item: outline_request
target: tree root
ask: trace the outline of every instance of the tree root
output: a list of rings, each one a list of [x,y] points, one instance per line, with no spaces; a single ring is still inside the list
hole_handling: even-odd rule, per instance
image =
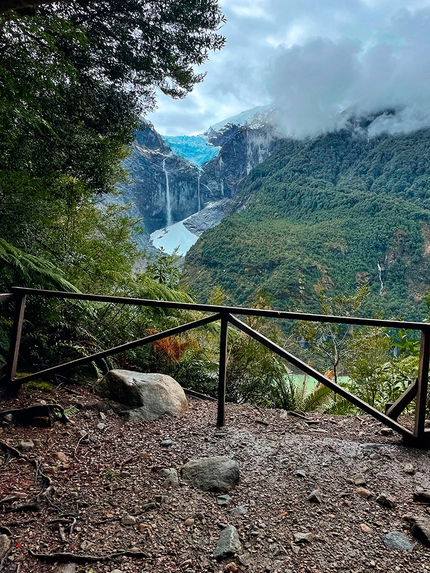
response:
[[[37,426],[51,426],[56,421],[60,421],[64,424],[69,423],[73,423],[66,415],[62,406],[58,404],[38,404],[24,408],[5,410],[0,412],[0,419],[6,420],[9,418],[15,425],[26,426],[30,425]]]
[[[31,549],[28,549],[29,553],[34,557],[47,562],[67,562],[69,561],[79,563],[93,562],[110,560],[119,557],[148,558],[149,555],[140,551],[120,551],[106,555],[81,555],[67,552],[63,552],[48,554],[42,554],[33,552]]]

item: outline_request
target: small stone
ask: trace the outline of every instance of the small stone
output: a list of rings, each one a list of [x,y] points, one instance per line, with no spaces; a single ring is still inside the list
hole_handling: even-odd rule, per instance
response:
[[[322,503],[322,496],[320,491],[316,489],[317,490],[313,490],[308,497],[308,501],[315,503]]]
[[[107,425],[101,422],[97,424],[97,428],[100,430],[104,430],[106,426]]]
[[[404,465],[404,469],[405,473],[412,475],[415,474],[415,469],[412,463],[407,463]]]
[[[391,509],[395,507],[395,500],[384,493],[381,493],[376,499],[375,501],[382,506]]]
[[[259,522],[258,524],[257,522],[257,527],[261,529],[265,529],[266,527],[266,526],[263,522]]]
[[[177,470],[173,468],[163,468],[160,472],[165,478],[163,484],[165,487],[174,486],[178,486],[179,484],[179,480]]]
[[[7,535],[1,533],[0,538],[0,560],[6,554],[10,547],[11,543],[11,541]]]
[[[247,514],[247,510],[246,506],[242,505],[240,505],[230,510],[231,513],[235,515],[245,515]]]
[[[56,573],[76,573],[77,569],[77,564],[75,563],[66,563],[58,568],[55,572]]]
[[[135,525],[137,520],[136,519],[135,517],[127,514],[121,520],[121,524],[125,526],[130,526]]]
[[[8,423],[11,423],[13,420],[13,416],[10,412],[9,414],[5,414],[3,417],[3,420]]]
[[[190,527],[193,526],[195,521],[194,518],[189,518],[185,520],[184,524],[186,527]]]
[[[213,553],[213,557],[219,560],[240,551],[241,545],[238,532],[236,528],[232,525],[228,525],[221,533],[217,546]]]
[[[361,474],[356,474],[353,479],[353,481],[354,485],[359,486],[365,486],[367,482],[366,481],[365,477]]]
[[[300,469],[296,471],[295,475],[298,477],[300,477],[305,478],[306,476],[306,472],[304,470]]]
[[[296,544],[305,543],[309,543],[313,540],[314,536],[311,532],[297,532],[299,533],[294,533],[293,537],[295,545]]]
[[[239,573],[240,570],[235,562],[234,561],[227,564],[224,569],[225,573]]]
[[[366,524],[365,523],[361,523],[360,526],[361,531],[365,533],[372,533],[373,529]]]
[[[363,499],[367,499],[371,498],[373,494],[367,489],[362,487],[358,487],[356,491],[357,491],[358,495],[360,495]]]
[[[213,435],[216,437],[226,437],[228,435],[227,432],[217,432]]]
[[[295,544],[292,542],[291,541],[290,546],[294,554],[298,554],[300,550],[300,546]]]
[[[67,463],[68,459],[65,453],[61,451],[60,452],[56,452],[56,456],[60,462]]]
[[[100,410],[99,415],[101,420],[106,420],[106,413],[105,413],[101,411]]]
[[[34,447],[34,443],[31,439],[29,440],[21,440],[19,443],[19,447],[22,451],[26,452],[32,450]]]
[[[238,484],[240,475],[238,462],[225,456],[216,456],[207,458],[193,459],[186,463],[182,468],[182,478],[186,481],[190,482],[195,488],[205,491],[213,491],[221,493],[227,493]]]
[[[368,457],[372,460],[380,460],[381,458],[380,454],[376,453],[373,453]]]
[[[163,447],[169,447],[173,444],[173,440],[169,438],[163,440],[160,445]]]
[[[388,436],[393,435],[393,430],[390,428],[389,428],[386,427],[381,429],[381,434],[385,436]]]
[[[216,501],[217,501],[217,505],[222,506],[226,506],[230,503],[232,498],[227,494],[223,495],[217,496]]]
[[[239,561],[243,566],[247,567],[252,564],[253,559],[250,553],[244,553],[244,554],[238,556]]]
[[[413,546],[410,542],[407,536],[400,532],[395,530],[388,533],[383,537],[383,541],[387,549],[391,549],[410,552],[413,548]]]

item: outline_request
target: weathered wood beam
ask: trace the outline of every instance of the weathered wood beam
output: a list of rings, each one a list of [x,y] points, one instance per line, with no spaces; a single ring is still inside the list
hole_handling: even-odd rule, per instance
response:
[[[406,438],[414,438],[414,434],[409,430],[365,402],[328,378],[266,337],[253,329],[232,315],[229,319],[231,323],[242,331],[263,344],[271,350],[294,365],[350,402],[354,405],[384,424],[399,433]]]
[[[396,401],[389,406],[386,411],[385,414],[389,417],[395,420],[411,401],[415,398],[417,391],[417,379],[412,384],[411,383],[402,394],[398,397]]]

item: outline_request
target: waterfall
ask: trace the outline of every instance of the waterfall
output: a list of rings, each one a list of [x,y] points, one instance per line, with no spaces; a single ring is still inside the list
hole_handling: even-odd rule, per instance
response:
[[[381,296],[384,289],[384,284],[382,278],[382,268],[379,263],[377,263],[379,282],[380,280],[380,294]]]
[[[201,192],[200,185],[201,171],[202,170],[198,169],[198,180],[197,178],[198,184],[197,190],[198,202],[198,211],[202,210],[201,209]]]
[[[166,161],[166,157],[165,159],[164,157],[162,167],[163,167],[163,171],[165,175],[166,189],[166,216],[167,220],[166,222],[166,226],[170,226],[173,222],[172,218],[171,205],[170,188],[169,179],[169,175],[165,165]]]

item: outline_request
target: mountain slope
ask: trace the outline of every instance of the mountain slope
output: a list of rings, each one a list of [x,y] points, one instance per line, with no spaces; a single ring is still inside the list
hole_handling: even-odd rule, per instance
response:
[[[261,287],[275,297],[274,306],[315,310],[315,289],[323,288],[334,293],[350,293],[362,282],[369,284],[372,292],[362,313],[421,319],[421,301],[430,283],[430,129],[407,135],[368,138],[365,130],[353,127],[305,141],[285,140],[274,154],[250,173],[236,201],[237,213],[203,235],[186,256],[186,271],[190,285],[205,299],[216,284],[222,286],[235,303],[245,304]]]

